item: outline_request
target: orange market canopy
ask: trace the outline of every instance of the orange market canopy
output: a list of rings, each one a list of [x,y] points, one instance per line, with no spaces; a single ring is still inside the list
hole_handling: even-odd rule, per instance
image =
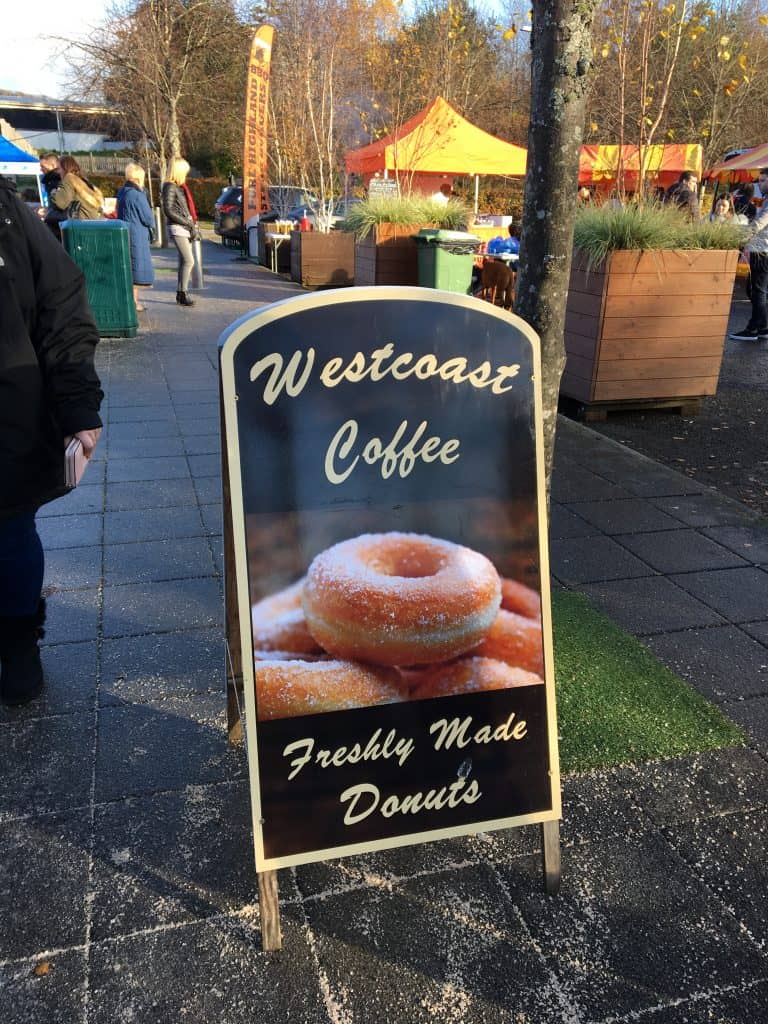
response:
[[[625,188],[636,188],[640,169],[640,147],[633,145],[585,145],[581,150],[579,169],[579,186],[589,185],[612,184],[617,178],[620,150],[623,164]],[[644,147],[646,177],[665,187],[677,180],[682,171],[691,170],[701,176],[703,155],[701,146],[697,144],[661,144]]]
[[[525,176],[527,150],[494,137],[469,122],[441,97],[437,97],[433,102],[390,134],[375,142],[344,154],[347,173],[358,173],[369,176],[377,173],[402,171],[451,175],[501,175],[511,177]]]
[[[715,178],[722,182],[732,183],[750,181],[762,167],[768,167],[768,143],[753,148],[730,159],[716,164],[708,170],[706,176],[710,178]]]

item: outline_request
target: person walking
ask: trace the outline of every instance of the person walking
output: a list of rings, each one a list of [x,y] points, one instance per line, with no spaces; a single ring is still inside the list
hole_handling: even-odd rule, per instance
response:
[[[41,183],[45,199],[45,207],[42,215],[45,223],[57,239],[61,242],[61,235],[59,223],[64,217],[63,212],[54,206],[51,201],[52,194],[62,185],[62,174],[58,154],[52,153],[40,158]]]
[[[170,225],[169,232],[178,251],[178,272],[176,302],[183,306],[192,306],[196,303],[188,295],[189,282],[194,264],[192,242],[200,240],[201,236],[194,203],[186,181],[190,167],[187,161],[181,158],[175,158],[171,163],[167,181],[162,186],[162,202],[164,214]]]
[[[749,258],[750,273],[749,282],[750,288],[751,314],[747,325],[741,330],[729,334],[730,339],[740,341],[768,341],[768,201],[758,211],[754,219],[746,229],[751,234],[744,250]],[[763,195],[768,194],[768,168],[762,168],[759,173],[758,184]]]
[[[34,517],[40,505],[65,495],[65,443],[73,436],[81,441],[86,458],[91,456],[101,431],[100,403],[103,396],[92,358],[99,336],[88,306],[83,275],[42,221],[17,198],[12,182],[0,177],[0,394],[0,433],[4,441],[0,447],[0,699],[9,706],[23,705],[40,694],[44,682],[38,642],[44,633],[45,605],[42,595],[44,556]]]
[[[80,166],[73,156],[61,157],[60,164],[62,179],[60,186],[51,193],[51,202],[58,210],[66,212],[65,219],[78,220],[90,220],[101,219],[104,200],[102,192],[83,177]]]
[[[154,282],[154,271],[152,263],[150,244],[154,236],[155,223],[153,213],[144,190],[145,172],[141,165],[131,162],[125,166],[125,183],[119,190],[117,196],[117,218],[128,224],[129,233],[134,304],[138,313],[146,310],[140,302],[139,295],[139,286],[152,286]]]

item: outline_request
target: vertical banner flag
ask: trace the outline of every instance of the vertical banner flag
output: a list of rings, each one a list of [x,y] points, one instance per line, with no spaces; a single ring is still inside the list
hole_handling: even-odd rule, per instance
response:
[[[560,806],[549,603],[538,339],[523,321],[476,299],[430,289],[382,286],[329,291],[276,302],[237,321],[220,339],[235,571],[239,607],[246,730],[258,871],[559,818]]]
[[[267,186],[267,146],[268,102],[271,53],[274,30],[272,26],[262,26],[254,34],[249,62],[246,95],[243,172],[243,226],[253,216],[269,209]]]

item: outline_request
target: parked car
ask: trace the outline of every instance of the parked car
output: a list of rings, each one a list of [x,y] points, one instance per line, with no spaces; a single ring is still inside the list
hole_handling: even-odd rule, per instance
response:
[[[232,186],[224,190],[214,206],[214,232],[221,236],[223,245],[240,246],[244,244],[243,207],[243,186]],[[259,215],[259,220],[268,221],[291,218],[296,210],[310,208],[317,200],[313,194],[297,186],[269,186],[268,191],[272,209],[266,213]],[[294,219],[300,219],[300,214]]]

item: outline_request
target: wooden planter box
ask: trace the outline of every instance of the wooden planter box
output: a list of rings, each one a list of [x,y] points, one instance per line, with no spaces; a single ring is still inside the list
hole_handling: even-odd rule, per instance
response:
[[[341,287],[355,284],[355,237],[351,232],[333,231],[326,233],[315,231],[306,232],[294,231],[291,236],[290,249],[290,260],[291,278],[308,288]]]
[[[357,242],[355,252],[355,284],[359,286],[372,285],[418,285],[417,255],[417,247],[411,236],[417,233],[425,225],[397,225],[385,223],[377,226],[366,238]]]
[[[565,325],[566,368],[561,381],[560,393],[587,405],[676,405],[716,393],[739,252],[714,250],[671,250],[663,251],[615,251],[603,265],[588,271],[585,259],[575,256],[571,273]]]

